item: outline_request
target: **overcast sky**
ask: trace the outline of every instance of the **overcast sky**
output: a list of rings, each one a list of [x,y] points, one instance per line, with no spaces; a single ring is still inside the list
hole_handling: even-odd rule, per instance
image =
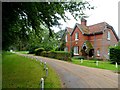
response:
[[[91,5],[95,6],[96,8],[94,10],[90,10],[86,11],[86,14],[89,15],[89,18],[87,18],[87,24],[88,26],[91,25],[102,22],[106,22],[111,25],[112,25],[118,35],[118,3],[120,0],[87,0],[85,1],[90,1]],[[77,23],[81,23],[79,19],[79,21],[73,20],[75,19],[71,16],[70,15],[68,12],[67,15],[68,16],[72,19],[71,20],[66,22],[66,24],[63,20],[59,21],[63,24],[62,29],[66,28],[64,27],[69,27],[73,28],[76,22]],[[61,29],[55,28],[54,27],[56,33],[58,31]]]

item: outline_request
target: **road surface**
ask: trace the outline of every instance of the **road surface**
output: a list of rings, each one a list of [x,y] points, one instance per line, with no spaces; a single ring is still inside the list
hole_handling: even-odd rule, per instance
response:
[[[94,68],[87,67],[78,65],[63,61],[49,58],[37,56],[24,54],[24,55],[29,57],[32,58],[38,58],[36,59],[41,60],[45,62],[50,66],[53,67],[60,77],[62,81],[62,87],[65,88],[118,88],[118,74],[113,72],[109,70],[106,70]]]

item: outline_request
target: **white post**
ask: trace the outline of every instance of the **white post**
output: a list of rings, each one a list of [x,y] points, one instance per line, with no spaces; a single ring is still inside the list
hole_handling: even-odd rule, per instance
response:
[[[118,68],[118,65],[116,61],[116,68]]]
[[[42,60],[40,60],[41,66],[42,64]]]
[[[81,59],[81,63],[83,63],[83,59]]]
[[[44,62],[44,71],[46,68],[46,62]]]
[[[48,75],[48,68],[46,68],[46,78]]]
[[[98,61],[96,61],[96,66],[98,66]]]
[[[44,90],[44,80],[45,79],[41,78],[40,83],[42,90]]]
[[[36,60],[37,62],[37,57]]]

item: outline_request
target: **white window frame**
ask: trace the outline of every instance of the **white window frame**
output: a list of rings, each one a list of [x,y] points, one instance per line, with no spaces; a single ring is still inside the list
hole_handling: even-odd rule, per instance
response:
[[[75,46],[74,49],[74,55],[79,55],[79,51],[78,46]]]
[[[78,40],[79,38],[79,33],[77,31],[75,34],[75,40]]]
[[[64,51],[68,52],[68,47],[66,47],[65,46]]]
[[[111,31],[108,31],[107,34],[107,40],[110,40],[110,35],[111,37],[110,32]]]
[[[97,52],[97,56],[100,56],[100,50],[98,48]]]
[[[68,40],[67,41],[68,37],[66,34],[65,39],[66,43]]]

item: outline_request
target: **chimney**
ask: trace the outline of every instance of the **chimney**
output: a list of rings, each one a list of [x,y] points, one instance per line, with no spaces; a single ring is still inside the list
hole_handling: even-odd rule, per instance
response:
[[[82,25],[86,26],[87,22],[88,21],[83,18],[81,18],[81,25]]]

